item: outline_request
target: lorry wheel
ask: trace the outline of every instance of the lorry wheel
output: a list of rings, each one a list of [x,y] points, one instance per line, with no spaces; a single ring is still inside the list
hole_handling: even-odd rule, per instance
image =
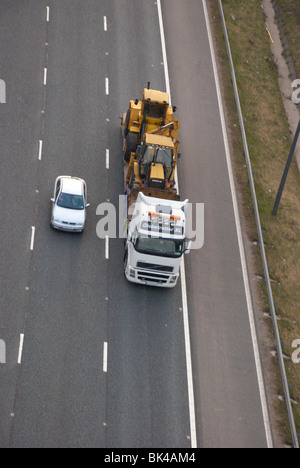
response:
[[[126,146],[124,154],[124,160],[128,162],[129,162],[130,158],[131,152],[136,152],[136,151],[138,144],[138,138],[136,134],[132,133],[128,133],[127,137],[126,138]]]

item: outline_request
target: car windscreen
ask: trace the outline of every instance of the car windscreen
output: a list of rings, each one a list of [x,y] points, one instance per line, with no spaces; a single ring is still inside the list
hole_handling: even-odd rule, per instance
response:
[[[58,198],[57,202],[57,206],[64,208],[78,210],[83,210],[84,208],[84,200],[82,195],[75,195],[61,192]]]

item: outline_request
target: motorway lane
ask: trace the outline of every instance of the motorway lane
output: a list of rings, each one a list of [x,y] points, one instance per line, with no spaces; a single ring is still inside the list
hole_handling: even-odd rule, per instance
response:
[[[129,99],[140,95],[148,80],[157,89],[163,88],[163,71],[156,5],[144,0],[126,2],[114,1],[104,2],[64,0],[64,2],[49,1],[37,12],[44,55],[32,70],[42,79],[43,66],[47,66],[47,79],[43,119],[33,126],[38,138],[44,140],[41,161],[35,161],[35,170],[26,190],[33,188],[38,191],[30,208],[35,215],[36,234],[33,253],[29,257],[27,267],[28,298],[23,308],[23,321],[15,332],[17,342],[20,331],[25,334],[22,362],[14,381],[6,387],[13,402],[12,428],[3,425],[3,445],[15,447],[70,447],[112,446],[148,447],[189,447],[188,406],[180,286],[172,291],[149,289],[128,284],[122,274],[123,240],[111,240],[109,261],[104,258],[104,242],[96,237],[96,206],[109,198],[116,206],[122,189],[121,141],[119,116],[128,106]],[[86,233],[76,236],[54,231],[49,228],[50,204],[55,176],[62,173],[77,175],[87,179],[90,207]],[[106,375],[102,366],[104,341],[108,341],[108,369]],[[105,169],[105,154],[107,146],[110,150],[110,170]],[[105,77],[110,78],[110,96],[105,96]],[[45,24],[46,5],[50,5],[50,24]],[[34,6],[27,4],[25,18],[31,17]],[[35,86],[43,102],[43,87],[39,81]],[[133,40],[139,45],[134,54],[128,52]],[[103,15],[108,17],[108,33],[103,30]],[[2,411],[7,418],[8,406],[4,401]]]
[[[182,311],[176,296],[170,291],[155,291],[150,293],[142,288],[127,284],[120,279],[118,292],[113,295],[109,303],[109,341],[107,419],[108,423],[107,436],[107,446],[120,447],[189,447],[188,399],[187,395],[182,323]],[[132,308],[124,307],[124,301],[128,301]],[[118,264],[117,254],[111,261]],[[138,296],[139,303],[135,302]]]
[[[6,341],[6,365],[0,365],[0,447],[7,446],[14,407],[15,391],[18,375],[17,361],[20,333],[23,328],[27,305],[27,293],[25,289],[28,284],[31,258],[30,245],[31,227],[34,223],[36,202],[35,183],[38,169],[36,164],[41,127],[41,112],[43,101],[43,87],[42,83],[44,60],[44,45],[46,34],[45,24],[43,20],[43,2],[17,0],[13,2],[9,0],[2,0],[0,4],[0,75],[6,84],[6,104],[0,104],[0,124],[1,170],[0,197],[2,221],[1,230],[0,257],[0,338]]]
[[[163,8],[171,84],[172,100],[178,107],[178,115],[181,121],[181,149],[183,154],[179,168],[179,177],[183,197],[187,197],[193,202],[205,202],[205,242],[202,250],[192,252],[186,263],[195,390],[199,447],[266,447],[266,438],[249,322],[238,241],[228,174],[215,82],[202,2],[195,0],[163,0]]]
[[[106,57],[100,45],[104,42],[104,31],[98,25],[104,14],[103,2],[63,2],[49,2],[51,18],[47,39],[48,48],[45,120],[43,138],[43,151],[37,183],[39,192],[38,201],[35,244],[30,281],[30,294],[21,369],[17,390],[14,422],[10,442],[11,446],[56,447],[96,447],[105,445],[105,375],[102,368],[103,344],[106,338],[107,306],[105,299],[107,286],[103,243],[96,236],[96,205],[107,197],[107,176],[105,170],[105,117],[107,106],[104,91]],[[91,204],[86,231],[81,235],[62,233],[50,229],[50,198],[53,194],[54,179],[60,174],[74,175],[84,178],[88,185],[88,199]]]
[[[123,249],[123,241],[115,240],[112,244],[109,266],[109,298],[108,335],[109,349],[107,391],[107,446],[114,447],[190,447],[188,406],[182,312],[182,303],[180,285],[170,291],[133,285],[125,281],[122,271]],[[110,109],[109,142],[111,150],[111,161],[109,198],[116,204],[118,194],[122,192],[123,182],[122,177],[120,128],[118,118],[128,107],[129,99],[141,98],[142,91],[149,81],[154,89],[165,89],[164,74],[156,4],[148,1],[131,1],[109,0],[108,5],[109,31],[108,38],[110,86],[111,91],[109,101]]]

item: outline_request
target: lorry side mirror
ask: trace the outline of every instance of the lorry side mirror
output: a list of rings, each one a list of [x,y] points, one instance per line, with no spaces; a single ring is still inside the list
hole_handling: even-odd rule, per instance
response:
[[[185,254],[190,254],[191,247],[192,241],[189,241],[185,243],[186,247],[184,251]]]

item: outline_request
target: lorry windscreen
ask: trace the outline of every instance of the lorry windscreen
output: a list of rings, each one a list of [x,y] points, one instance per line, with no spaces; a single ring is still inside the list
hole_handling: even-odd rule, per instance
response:
[[[139,236],[136,241],[135,246],[135,250],[143,254],[162,256],[174,258],[177,258],[181,256],[183,251],[183,240],[178,240],[159,238],[151,238],[143,236]]]

